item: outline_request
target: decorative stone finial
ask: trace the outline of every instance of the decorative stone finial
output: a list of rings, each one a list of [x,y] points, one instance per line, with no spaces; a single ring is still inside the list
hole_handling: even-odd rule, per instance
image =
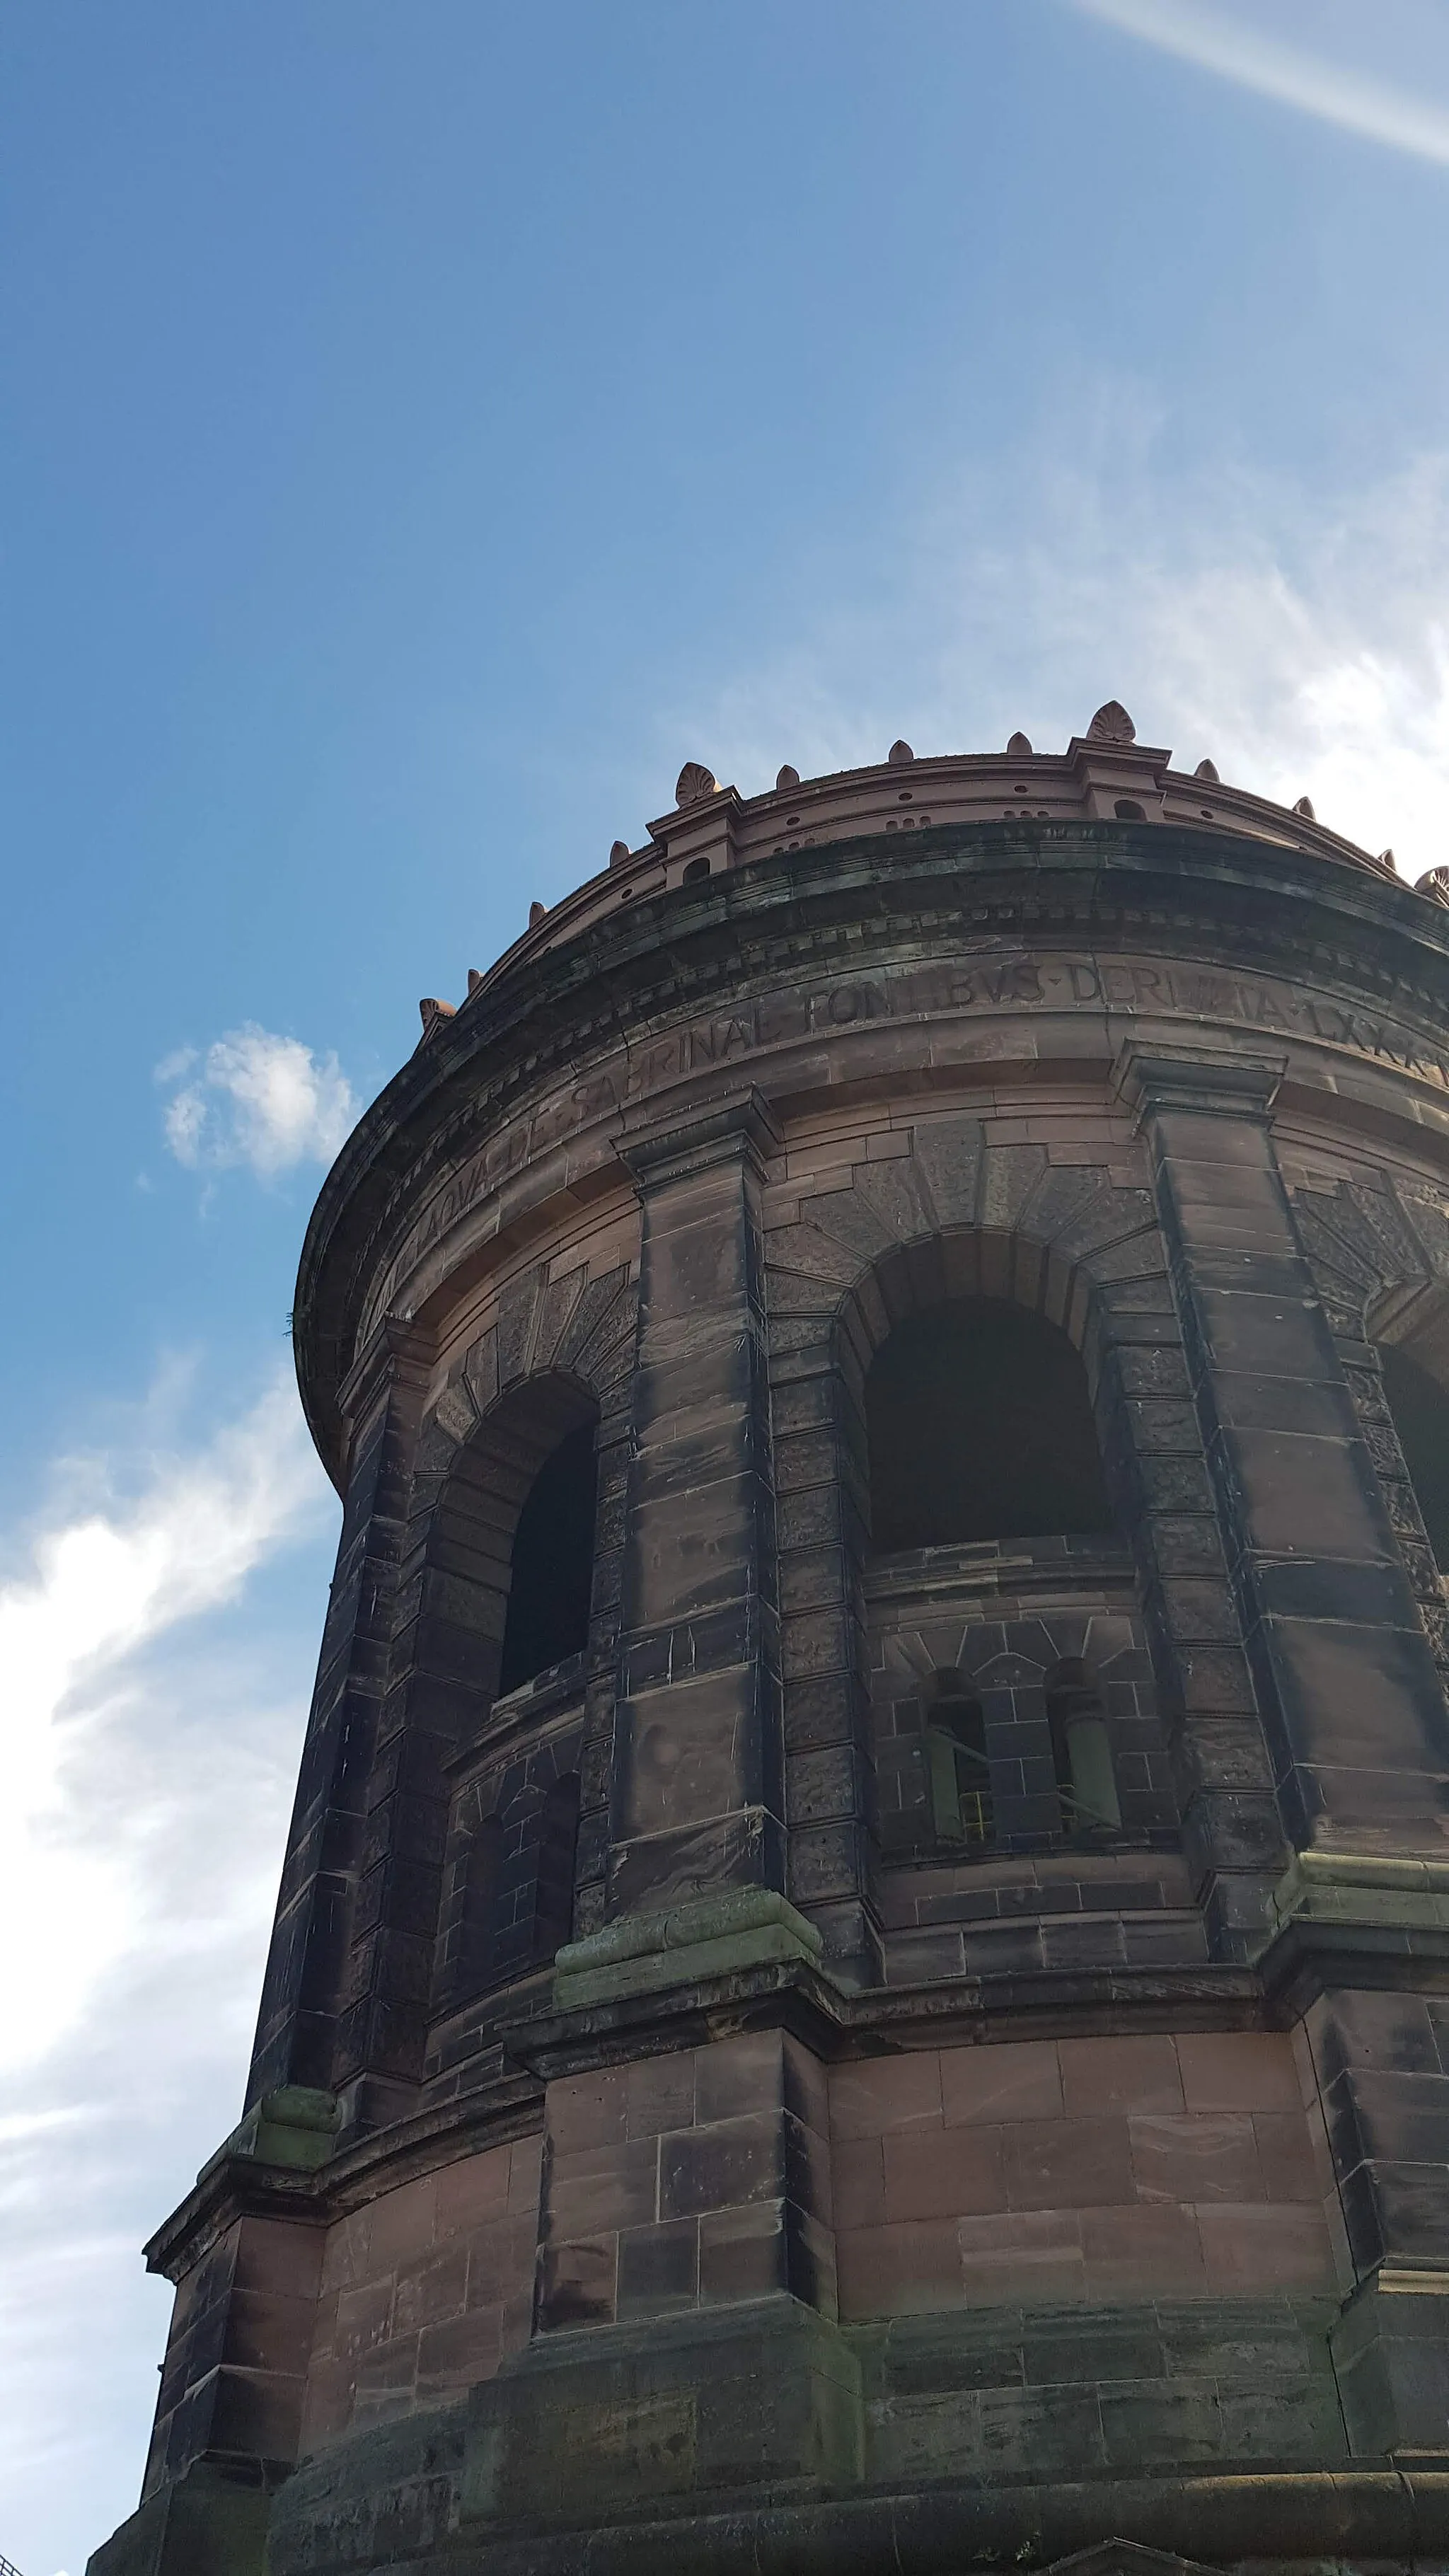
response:
[[[914,762],[915,756],[912,747],[902,739],[897,739],[891,746],[887,756],[888,765],[904,765]]]
[[[1032,755],[1032,744],[1024,732],[1016,731],[1009,737],[1006,747],[1007,755],[1025,757]]]
[[[1205,758],[1197,766],[1193,774],[1199,780],[1213,784],[1220,783],[1220,773],[1210,758]]]
[[[781,766],[777,774],[776,785],[777,792],[797,787],[800,783],[800,774],[795,767],[787,763]]]
[[[718,783],[712,773],[699,762],[686,762],[679,774],[676,784],[676,807],[684,807],[706,799],[718,792]]]
[[[470,967],[467,971],[467,990],[469,999],[485,979],[481,971]]]
[[[435,997],[425,997],[418,1002],[424,1040],[431,1037],[439,1026],[456,1015],[456,1006]]]
[[[1415,881],[1415,891],[1427,899],[1449,908],[1449,867],[1442,866],[1431,869]]]
[[[1129,744],[1135,741],[1135,726],[1125,708],[1115,699],[1106,702],[1096,711],[1087,729],[1087,739],[1118,744]]]
[[[1396,860],[1392,846],[1386,848],[1378,854],[1378,863],[1387,873],[1396,873]]]
[[[530,903],[529,912],[529,925],[530,929],[536,926],[546,918],[546,908],[542,902],[535,900]]]
[[[608,863],[610,868],[615,868],[626,863],[631,855],[629,844],[621,839],[617,839],[611,844]]]
[[[1292,808],[1293,812],[1309,820],[1316,820],[1315,812],[1311,799],[1305,794],[1297,800]]]

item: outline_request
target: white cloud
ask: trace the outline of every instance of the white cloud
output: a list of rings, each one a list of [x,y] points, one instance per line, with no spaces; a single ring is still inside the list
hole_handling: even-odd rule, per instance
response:
[[[10,1986],[0,2027],[0,2071],[53,2045],[147,1914],[150,1898],[124,1803],[108,1808],[107,1830],[92,1842],[78,1828],[96,1786],[143,1719],[135,1658],[181,1624],[235,1599],[251,1572],[313,1520],[325,1488],[291,1385],[280,1374],[247,1415],[220,1430],[199,1454],[146,1459],[142,1492],[127,1502],[113,1498],[113,1461],[72,1462],[66,1475],[70,1516],[34,1539],[31,1570],[0,1588],[0,1669],[5,1675],[4,1753],[6,1796],[0,1808],[0,1956],[23,1957],[29,1924],[42,1919],[49,1929],[45,1982],[18,1980]],[[90,1482],[90,1506],[77,1509],[77,1487]]]
[[[1449,855],[1449,455],[1427,456],[1375,486],[1323,499],[1221,473],[1188,489],[1156,470],[1154,425],[1129,387],[1098,400],[1062,401],[1077,449],[1070,464],[1050,437],[1006,472],[938,491],[911,531],[895,530],[873,587],[858,576],[849,610],[825,609],[791,656],[665,716],[669,741],[704,745],[719,773],[755,793],[787,758],[806,774],[878,759],[901,732],[921,751],[994,748],[1019,726],[1043,749],[1061,748],[1109,695],[1128,704],[1142,740],[1171,748],[1180,767],[1211,754],[1225,779],[1288,805],[1307,792],[1321,820],[1375,854],[1389,844],[1410,879]]]
[[[1449,110],[1409,90],[1374,78],[1361,67],[1337,64],[1315,49],[1284,42],[1235,16],[1197,0],[1072,0],[1081,12],[1284,105],[1320,118],[1390,148],[1449,166]]]
[[[358,1105],[334,1053],[319,1058],[298,1040],[274,1034],[250,1022],[216,1040],[201,1057],[190,1047],[172,1052],[156,1068],[156,1080],[165,1087],[180,1083],[164,1110],[164,1129],[170,1151],[188,1168],[246,1165],[264,1179],[307,1161],[331,1163],[355,1121]]]
[[[135,2503],[170,2293],[143,2274],[138,2249],[237,2116],[295,1770],[323,1569],[329,1491],[303,1430],[295,1393],[279,1375],[242,1416],[190,1448],[174,1437],[181,1386],[173,1374],[151,1398],[133,1438],[57,1474],[57,1504],[0,1590],[1,1751],[7,1792],[0,1813],[0,1951],[7,1961],[0,2029],[0,2548],[29,2568],[77,2567]],[[293,1622],[280,1592],[287,1567],[313,1561]]]

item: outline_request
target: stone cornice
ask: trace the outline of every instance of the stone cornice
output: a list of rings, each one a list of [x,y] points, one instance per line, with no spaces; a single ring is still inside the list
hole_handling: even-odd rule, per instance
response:
[[[299,1375],[314,1437],[335,1474],[341,1447],[337,1389],[365,1301],[418,1206],[470,1139],[491,1133],[553,1082],[691,1011],[727,1012],[731,999],[842,973],[926,966],[944,956],[988,953],[1008,939],[1032,949],[1051,939],[1203,960],[1230,972],[1288,975],[1435,1033],[1449,1027],[1449,918],[1393,880],[1266,843],[1172,824],[1033,823],[1011,819],[793,851],[630,905],[488,981],[403,1068],[370,1109],[323,1186],[301,1260],[296,1323]]]
[[[265,2160],[239,2131],[204,2167],[193,2188],[144,2248],[148,2269],[177,2280],[243,2215],[281,2216],[328,2226],[385,2190],[481,2149],[537,2133],[544,2082],[652,2053],[666,2029],[671,2047],[703,2046],[723,2031],[784,2027],[828,2063],[903,2051],[1070,2035],[1283,2028],[1325,1985],[1449,1992],[1449,1933],[1387,1923],[1318,1921],[1294,1915],[1254,1964],[1032,1971],[851,1991],[798,1956],[698,1974],[660,1990],[620,1993],[494,2023],[490,2040],[502,2044],[502,2068],[475,2089],[423,2109],[377,2134],[354,2138],[312,2169]]]
[[[324,2226],[369,2203],[378,2194],[467,2154],[536,2134],[542,2119],[542,2088],[515,2067],[471,2095],[419,2113],[345,2145],[326,2162],[309,2170],[265,2160],[246,2146],[235,2152],[231,2139],[203,2166],[195,2184],[143,2248],[148,2270],[178,2281],[238,2218],[249,2215],[282,2216]]]
[[[1043,1971],[951,1979],[937,1984],[848,1990],[800,1956],[701,1973],[661,1990],[631,1991],[491,2024],[490,2043],[502,2043],[503,2069],[476,2088],[347,2144],[313,2171],[266,2162],[227,2141],[144,2250],[149,2269],[177,2279],[241,2214],[282,2214],[328,2225],[386,2189],[482,2148],[537,2132],[545,2080],[639,2057],[667,2028],[672,2046],[702,2045],[725,2030],[785,2028],[829,2062],[906,2050],[1085,2032],[1264,2028],[1273,2018],[1254,1970],[1222,1962],[1179,1968]]]

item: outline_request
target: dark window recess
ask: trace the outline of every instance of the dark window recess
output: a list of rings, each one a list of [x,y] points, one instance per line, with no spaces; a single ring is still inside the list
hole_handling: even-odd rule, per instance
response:
[[[983,1710],[977,1700],[963,1696],[944,1696],[930,1707],[925,1743],[932,1836],[937,1846],[982,1848],[993,1840],[993,1812]]]
[[[593,1426],[587,1423],[569,1434],[541,1467],[520,1512],[513,1545],[511,1576],[498,1687],[500,1697],[586,1647],[592,1575],[597,1474]]]
[[[899,1325],[876,1354],[866,1384],[873,1545],[878,1552],[1006,1538],[1106,1532],[1111,1528],[1085,1370],[1067,1335],[1039,1315],[1000,1300],[953,1300]]]
[[[701,856],[688,861],[681,872],[681,883],[699,882],[711,874],[711,863],[708,857]]]
[[[1120,798],[1115,801],[1114,812],[1117,819],[1146,820],[1145,809],[1139,801],[1128,798]]]
[[[1121,1814],[1108,1724],[1101,1696],[1080,1659],[1066,1659],[1055,1668],[1046,1685],[1046,1706],[1064,1831],[1068,1834],[1120,1832]]]
[[[1381,1346],[1379,1354],[1384,1392],[1435,1561],[1441,1572],[1449,1572],[1449,1394],[1421,1365],[1396,1346]]]
[[[575,1774],[559,1780],[547,1794],[540,1823],[534,1925],[534,1959],[540,1963],[548,1961],[572,1938],[574,1891],[581,1783]]]
[[[466,1853],[461,1927],[456,1977],[456,1991],[464,1996],[485,1991],[493,1977],[499,1893],[504,1837],[500,1820],[495,1816],[483,1820],[470,1839]]]

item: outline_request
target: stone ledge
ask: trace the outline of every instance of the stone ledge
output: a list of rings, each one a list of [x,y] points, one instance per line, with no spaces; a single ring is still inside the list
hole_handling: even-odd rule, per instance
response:
[[[243,2158],[270,2166],[310,2173],[320,2168],[331,2156],[340,2120],[340,2106],[334,2094],[315,2088],[288,2086],[262,2097],[197,2173],[199,2185],[231,2158]]]
[[[1275,2462],[1228,2462],[1062,2480],[971,2477],[801,2498],[768,2481],[747,2490],[669,2500],[642,2497],[615,2515],[602,2498],[590,2519],[551,2529],[536,2516],[460,2527],[455,2509],[464,2451],[477,2443],[479,2427],[466,2410],[374,2430],[373,2465],[389,2473],[372,2493],[358,2492],[347,2444],[307,2462],[276,2500],[267,2563],[271,2576],[357,2576],[379,2562],[366,2554],[371,2531],[386,2530],[389,2565],[401,2576],[633,2576],[883,2576],[960,2576],[968,2568],[999,2576],[1101,2553],[1114,2568],[1143,2570],[1138,2551],[1216,2569],[1250,2564],[1263,2576],[1323,2576],[1324,2567],[1369,2560],[1384,2576],[1408,2576],[1425,2562],[1441,2566],[1449,2541],[1449,2478],[1437,2459],[1290,2466]]]
[[[694,1900],[660,1913],[627,1917],[559,1951],[554,1962],[554,1999],[560,2011],[641,1995],[778,1962],[801,1962],[826,1975],[823,1937],[779,1892],[763,1888],[744,1888]]]
[[[1295,1921],[1412,1928],[1438,1931],[1449,1930],[1449,1861],[1425,1856],[1310,1851],[1297,1854],[1271,1896],[1276,1931]]]
[[[402,2561],[397,2576],[459,2576],[602,2576],[786,2576],[960,2576],[963,2569],[1018,2571],[1101,2551],[1110,2565],[1141,2567],[1129,2548],[1195,2568],[1253,2563],[1260,2576],[1316,2576],[1348,2556],[1408,2575],[1427,2558],[1440,2562],[1449,2539],[1449,2474],[1385,2467],[1293,2472],[1271,2468],[1095,2480],[1068,2485],[973,2482],[807,2505],[743,2496],[728,2510],[564,2534],[504,2533],[478,2547],[453,2545],[446,2557]]]

